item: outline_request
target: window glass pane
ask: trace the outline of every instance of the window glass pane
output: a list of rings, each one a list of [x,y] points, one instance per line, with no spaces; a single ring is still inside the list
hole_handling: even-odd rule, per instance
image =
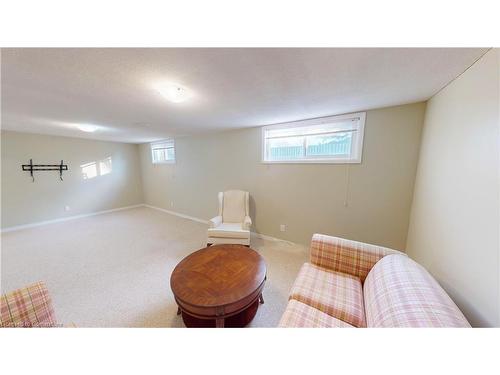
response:
[[[269,160],[289,160],[300,159],[304,157],[304,137],[290,137],[286,138],[267,139],[267,153]]]
[[[111,157],[108,157],[108,158],[101,160],[99,165],[100,171],[100,175],[105,175],[111,173],[112,169],[112,161]]]
[[[90,163],[84,164],[80,166],[83,179],[88,179],[95,178],[97,175],[97,166],[96,162],[92,162]]]
[[[267,126],[263,128],[263,161],[276,162],[297,162],[312,163],[316,162],[349,163],[361,163],[363,138],[366,114],[361,112],[354,114],[328,117],[294,122],[290,123]]]
[[[167,154],[166,156],[168,161],[169,160],[173,160],[175,159],[175,155],[174,148],[170,148],[166,150]]]
[[[343,156],[351,154],[351,149],[353,134],[353,132],[347,132],[343,133],[335,133],[327,135],[315,136],[307,136],[307,146],[306,155],[312,157],[320,157],[337,156],[341,155]]]
[[[155,162],[159,162],[163,160],[162,155],[162,150],[160,149],[154,149],[153,152],[153,159]]]
[[[152,158],[153,163],[160,163],[168,161],[175,161],[175,150],[174,139],[164,141],[151,144]]]
[[[173,160],[175,159],[175,155],[174,150],[173,148],[169,149],[154,149],[153,152],[153,161],[158,162],[166,161],[169,160]]]

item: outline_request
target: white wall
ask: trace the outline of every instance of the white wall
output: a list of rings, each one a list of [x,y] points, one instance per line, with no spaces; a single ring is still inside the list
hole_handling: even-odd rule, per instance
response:
[[[216,134],[179,138],[176,142],[176,165],[152,165],[149,145],[140,145],[145,203],[203,219],[209,219],[217,214],[217,192],[232,188],[249,190],[251,198],[250,207],[255,231],[264,234],[308,245],[313,233],[318,232],[379,244],[404,250],[405,246],[421,130],[425,109],[424,103],[406,105],[367,111],[362,164],[349,165],[331,164],[261,164],[261,128],[254,128],[223,132]],[[279,232],[279,224],[287,224],[287,232]]]
[[[138,204],[143,202],[138,146],[133,144],[97,141],[75,138],[30,134],[7,131],[1,131],[1,175],[2,179],[1,208],[2,228],[32,223]],[[70,170],[63,172],[64,181],[60,181],[58,172],[47,171],[34,173],[35,180],[33,184],[29,172],[21,171],[21,165],[29,163],[30,157],[37,164],[58,164],[62,158]],[[108,157],[112,158],[112,173],[88,179],[83,178],[81,166],[86,163],[98,162]],[[65,206],[69,206],[71,210],[65,211]]]
[[[413,202],[407,245],[407,253],[431,272],[451,296],[474,326],[500,326],[499,253],[499,102],[499,53],[493,49],[462,75],[428,101]]]

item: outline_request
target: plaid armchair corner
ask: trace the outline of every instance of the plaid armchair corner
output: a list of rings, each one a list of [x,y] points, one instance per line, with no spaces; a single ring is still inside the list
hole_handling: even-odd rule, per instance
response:
[[[51,299],[47,289],[43,282],[38,282],[28,286],[8,293],[1,296],[0,303],[0,328],[47,327],[57,327],[57,323]]]

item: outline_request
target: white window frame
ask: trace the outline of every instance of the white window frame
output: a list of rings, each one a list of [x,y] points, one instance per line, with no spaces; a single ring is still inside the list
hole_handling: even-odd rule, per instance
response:
[[[312,164],[316,163],[347,164],[358,164],[362,162],[363,143],[366,115],[365,111],[356,113],[318,118],[298,121],[273,125],[263,126],[261,134],[261,162],[265,164]],[[349,158],[343,157],[315,158],[307,158],[292,160],[266,160],[266,130],[273,129],[280,129],[318,125],[326,123],[343,122],[350,119],[354,119],[359,118],[358,132],[355,144],[353,144],[354,150]]]
[[[173,164],[176,162],[175,141],[173,138],[169,138],[161,141],[157,141],[153,142],[150,143],[151,157],[152,164],[156,165],[157,164]],[[173,146],[165,148],[172,148],[174,151],[174,158],[172,159],[165,160],[159,161],[155,161],[154,152],[155,149],[159,148],[154,146],[164,145],[166,144],[170,144]]]

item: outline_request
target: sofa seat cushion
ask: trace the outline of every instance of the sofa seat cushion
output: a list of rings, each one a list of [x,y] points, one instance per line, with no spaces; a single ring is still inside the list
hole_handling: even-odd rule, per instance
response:
[[[16,327],[21,328],[26,327],[56,327],[57,323],[50,296],[43,282],[38,282],[21,289],[16,290],[1,296],[0,303],[0,327]]]
[[[362,287],[359,278],[346,274],[326,270],[306,262],[302,267],[290,293],[290,299],[297,300],[356,327],[366,327],[363,302]]]
[[[364,285],[364,297],[367,325],[369,327],[470,327],[469,323],[455,304],[432,276],[421,266],[408,257],[399,255],[388,255],[377,262],[366,278]]]
[[[353,326],[310,306],[293,299],[289,301],[285,311],[279,323],[279,327],[286,328],[354,328]]]
[[[246,239],[244,238],[249,238],[250,234],[249,230],[242,229],[242,223],[223,223],[215,228],[208,228],[208,236],[211,237],[237,238]]]

